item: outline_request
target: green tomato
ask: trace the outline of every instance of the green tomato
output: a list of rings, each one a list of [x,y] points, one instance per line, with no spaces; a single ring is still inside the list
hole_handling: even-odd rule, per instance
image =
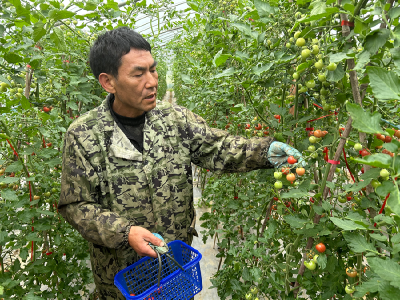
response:
[[[309,142],[313,144],[317,142],[317,138],[314,136],[310,136],[309,138]]]
[[[325,82],[326,80],[326,75],[323,73],[319,73],[318,76],[318,80],[321,82]]]
[[[336,64],[332,62],[333,63],[330,63],[327,67],[327,68],[329,71],[333,71],[336,70],[337,66]]]
[[[371,181],[371,186],[374,188],[376,188],[380,186],[381,184],[378,180],[374,179]]]
[[[282,182],[281,181],[277,181],[274,183],[274,187],[277,189],[281,189],[282,187]]]
[[[293,79],[297,80],[297,78],[298,80],[300,76],[299,75],[296,71],[294,74],[293,72]]]
[[[251,293],[254,295],[257,295],[258,293],[258,289],[259,288],[255,287],[251,289]]]
[[[299,47],[301,47],[305,45],[305,43],[306,43],[304,38],[298,38],[296,41],[296,45]]]
[[[311,153],[310,157],[314,159],[318,158],[318,153],[316,152],[312,152],[314,153]]]
[[[281,179],[282,177],[282,172],[274,172],[274,178],[277,179]]]
[[[290,43],[293,43],[294,42],[294,38],[292,36],[289,40]]]
[[[342,203],[346,203],[347,201],[347,199],[343,197],[339,196],[338,199],[339,202]]]
[[[318,45],[314,45],[313,44],[312,49],[313,47],[312,54],[317,55],[319,53],[319,49]]]
[[[362,150],[363,146],[359,143],[356,143],[354,146],[354,150],[358,151]]]
[[[314,152],[316,149],[317,148],[313,145],[310,145],[308,148],[309,151]]]
[[[294,38],[297,39],[298,39],[301,33],[301,31],[296,31],[294,35]]]
[[[309,88],[314,88],[315,86],[316,85],[314,80],[312,79],[306,82],[306,86]]]
[[[315,270],[316,268],[316,263],[312,260],[308,262],[306,260],[304,263],[305,267],[310,270]]]
[[[347,294],[351,294],[355,292],[355,287],[348,284],[347,286],[346,284],[345,291]]]
[[[317,61],[314,65],[315,68],[319,70],[321,70],[324,66],[323,62],[321,61],[323,60],[318,60],[320,61]]]
[[[301,87],[299,90],[299,93],[304,93],[308,91],[308,87],[304,86],[305,87]]]
[[[75,26],[76,24],[77,26],[78,22],[77,20],[73,20],[72,22]]]
[[[301,53],[302,58],[304,59],[308,58],[311,54],[311,51],[308,49],[303,49]]]
[[[382,169],[380,172],[380,177],[385,177],[383,178],[389,177],[390,174],[388,170],[386,169]]]
[[[312,260],[317,264],[317,260],[319,256],[320,255],[315,255]]]
[[[290,48],[291,47],[291,43],[286,43],[285,47],[286,45],[286,48]]]
[[[248,300],[252,300],[253,299],[253,295],[250,293],[249,293],[245,295],[245,299]]]

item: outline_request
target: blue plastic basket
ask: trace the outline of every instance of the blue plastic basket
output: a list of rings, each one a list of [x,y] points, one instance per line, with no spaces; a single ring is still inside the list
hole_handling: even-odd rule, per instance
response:
[[[168,243],[170,251],[168,253],[183,267],[185,271],[183,271],[169,258],[165,255],[161,255],[162,263],[162,267],[160,287],[157,286],[157,282],[159,265],[159,260],[148,257],[144,257],[137,262],[117,273],[114,278],[114,283],[126,299],[138,300],[168,300],[172,299],[179,300],[190,299],[202,290],[202,281],[200,267],[199,263],[202,257],[198,251],[181,241],[176,240]]]

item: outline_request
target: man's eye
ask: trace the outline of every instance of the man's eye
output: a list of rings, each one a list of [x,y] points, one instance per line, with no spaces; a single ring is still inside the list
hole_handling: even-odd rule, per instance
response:
[[[136,77],[140,77],[144,74],[138,74],[136,75],[134,76]]]

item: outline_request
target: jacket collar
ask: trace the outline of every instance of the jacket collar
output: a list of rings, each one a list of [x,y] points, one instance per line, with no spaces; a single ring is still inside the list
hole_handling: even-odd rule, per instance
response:
[[[109,131],[114,131],[114,120],[110,110],[111,109],[109,103],[111,97],[113,97],[113,94],[108,94],[108,95],[102,103],[97,109],[97,115],[99,122],[99,129],[104,132]],[[146,123],[145,128],[147,127],[154,122],[159,119],[159,117],[162,113],[157,107],[150,111],[146,113]]]

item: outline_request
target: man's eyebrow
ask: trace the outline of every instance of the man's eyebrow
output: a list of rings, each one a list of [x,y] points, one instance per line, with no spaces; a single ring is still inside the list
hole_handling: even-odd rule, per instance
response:
[[[133,71],[146,71],[147,69],[146,67],[136,66],[134,66]],[[158,63],[157,61],[154,61],[152,65],[151,64],[150,69],[156,67]]]

